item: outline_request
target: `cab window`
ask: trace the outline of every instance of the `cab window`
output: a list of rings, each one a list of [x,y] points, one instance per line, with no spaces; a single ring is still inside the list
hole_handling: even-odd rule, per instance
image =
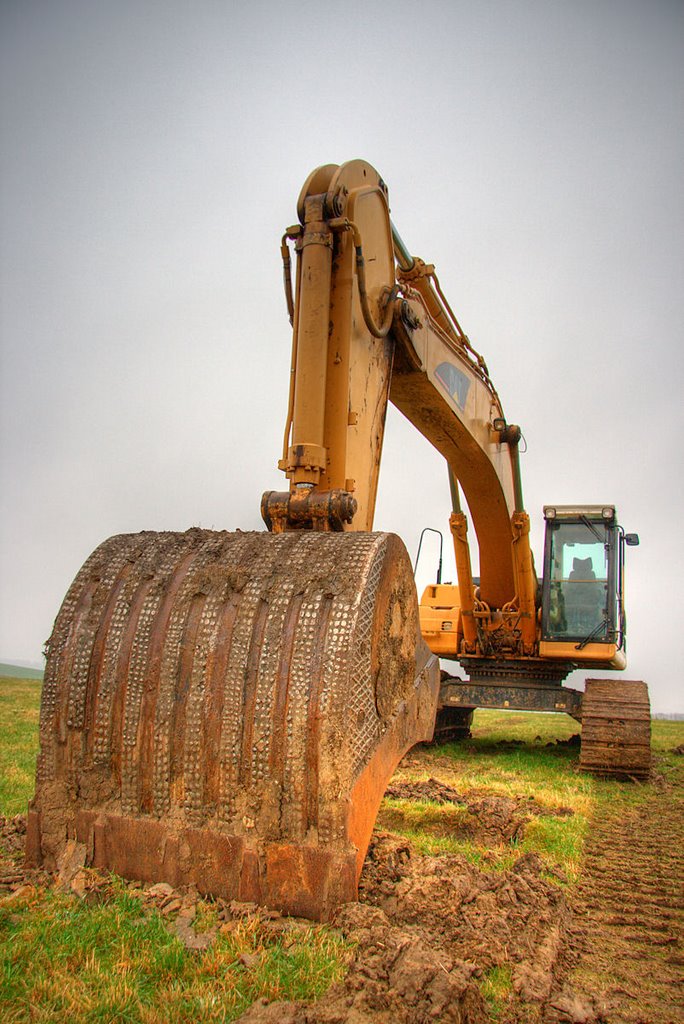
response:
[[[579,523],[558,522],[546,524],[550,534],[550,543],[547,547],[548,586],[549,590],[545,632],[547,636],[559,639],[585,639],[591,635],[592,640],[600,641],[608,638],[611,604],[611,547],[605,526],[601,521],[588,521]]]

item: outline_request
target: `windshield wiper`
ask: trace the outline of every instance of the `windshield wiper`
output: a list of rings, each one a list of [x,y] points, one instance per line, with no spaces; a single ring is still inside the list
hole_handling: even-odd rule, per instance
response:
[[[580,643],[575,646],[575,650],[582,650],[607,624],[607,620],[605,617],[604,620],[597,625]]]
[[[606,537],[602,538],[591,522],[584,514],[580,514],[580,518],[583,523],[589,528],[594,535],[601,543],[605,544],[605,538]]]

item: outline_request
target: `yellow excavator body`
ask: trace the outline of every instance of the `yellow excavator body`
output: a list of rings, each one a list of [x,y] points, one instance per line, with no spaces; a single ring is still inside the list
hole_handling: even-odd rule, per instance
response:
[[[432,739],[439,707],[462,698],[443,696],[438,653],[533,676],[557,655],[558,638],[545,639],[553,650],[543,657],[538,585],[529,544],[529,520],[523,508],[518,456],[519,428],[508,425],[484,360],[474,351],[443,296],[432,266],[410,256],[390,221],[387,188],[371,164],[359,160],[318,168],[305,182],[297,206],[300,223],[286,230],[282,242],[286,299],[293,330],[290,393],[280,468],[288,480],[287,490],[265,492],[261,506],[266,532],[143,533],[111,537],[89,557],[66,595],[48,644],[41,712],[36,794],[28,814],[27,859],[54,871],[70,841],[84,844],[88,863],[137,879],[195,885],[200,892],[265,904],[286,912],[325,920],[355,893],[382,794],[399,760],[415,743]],[[408,554],[397,535],[372,532],[387,401],[391,400],[446,458],[455,502],[451,522],[459,586],[433,586],[420,609]],[[459,505],[459,486],[469,503],[480,552],[480,580],[472,581],[465,515]],[[562,655],[568,668],[598,647],[582,642]],[[560,579],[553,594],[556,619],[566,583]],[[297,252],[295,285],[291,280],[290,244]]]

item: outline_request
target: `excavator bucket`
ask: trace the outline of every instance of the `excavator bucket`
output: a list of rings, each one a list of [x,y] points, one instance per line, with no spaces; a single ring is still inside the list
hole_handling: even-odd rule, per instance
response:
[[[42,701],[36,795],[28,815],[28,861],[55,870],[70,839],[85,846],[86,862],[132,879],[194,885],[201,893],[264,904],[292,914],[326,920],[339,904],[356,898],[358,879],[381,798],[392,771],[407,748],[433,735],[439,682],[438,662],[420,639],[416,593],[408,555],[398,536],[380,533],[284,533],[214,532],[194,529],[184,533],[144,533],[112,537],[91,554],[67,594],[50,637]]]

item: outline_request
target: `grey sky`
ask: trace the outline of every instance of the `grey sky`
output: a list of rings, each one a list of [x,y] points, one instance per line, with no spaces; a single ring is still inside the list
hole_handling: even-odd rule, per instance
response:
[[[91,549],[112,533],[191,526],[260,528],[260,493],[283,482],[276,468],[285,416],[290,337],[281,286],[279,235],[296,220],[295,201],[304,178],[316,165],[363,156],[377,167],[389,185],[393,218],[411,251],[436,265],[443,286],[472,342],[485,356],[510,421],[521,423],[528,443],[522,478],[539,555],[543,502],[615,502],[625,527],[642,535],[628,562],[629,677],[648,680],[655,710],[684,710],[676,594],[684,566],[675,514],[682,506],[682,359],[684,4],[654,0],[382,3],[78,2],[5,2],[1,6],[1,257],[0,470],[1,532],[0,657],[37,660],[67,586]],[[394,411],[390,412],[376,528],[398,531],[414,555],[421,526],[447,527],[448,492],[442,459]]]

